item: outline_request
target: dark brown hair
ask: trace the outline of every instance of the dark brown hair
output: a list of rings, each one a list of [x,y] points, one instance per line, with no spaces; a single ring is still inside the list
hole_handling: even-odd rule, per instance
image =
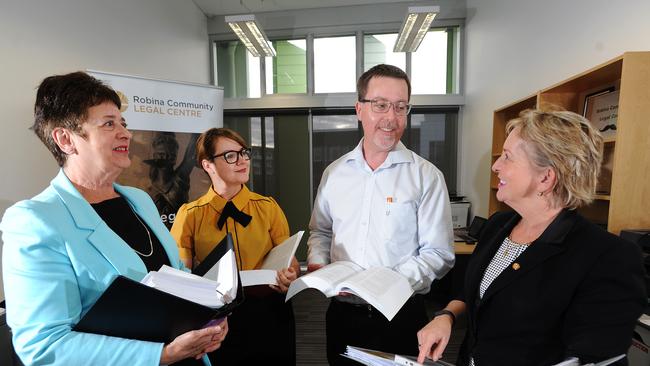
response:
[[[215,142],[221,137],[228,138],[238,143],[244,148],[248,147],[243,137],[233,130],[226,128],[211,128],[200,135],[196,143],[196,156],[198,165],[202,167],[202,160],[210,160],[215,154]]]
[[[60,166],[64,165],[68,156],[58,147],[52,136],[52,131],[58,127],[65,128],[83,137],[82,125],[87,118],[89,108],[108,102],[115,104],[119,109],[121,105],[120,99],[116,92],[99,80],[83,72],[75,72],[71,74],[50,76],[44,79],[38,87],[34,109],[34,123],[31,128],[50,151]]]
[[[379,64],[364,72],[357,82],[357,86],[358,100],[360,101],[365,98],[369,82],[374,77],[388,77],[405,80],[408,88],[408,95],[409,101],[411,94],[411,84],[408,75],[402,70],[396,66],[385,64]]]

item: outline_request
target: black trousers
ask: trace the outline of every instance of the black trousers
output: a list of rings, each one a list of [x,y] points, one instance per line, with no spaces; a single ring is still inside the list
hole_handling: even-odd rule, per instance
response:
[[[427,324],[428,320],[422,295],[416,295],[408,300],[394,318],[390,321],[373,307],[369,305],[353,305],[332,299],[326,314],[327,354],[329,364],[338,366],[342,365],[359,366],[356,362],[341,356],[348,345],[371,349],[379,350],[391,353],[416,356],[418,352],[417,331]]]
[[[274,291],[267,286],[253,286],[244,288],[245,298],[243,303],[235,309],[228,319],[229,331],[224,341],[219,349],[209,354],[212,365],[253,365],[258,364],[281,365],[295,365],[296,361],[295,350],[295,322],[291,302],[284,303],[285,296]]]

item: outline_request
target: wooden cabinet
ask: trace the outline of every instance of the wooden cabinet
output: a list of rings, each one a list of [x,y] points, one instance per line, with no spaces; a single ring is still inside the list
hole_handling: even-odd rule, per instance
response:
[[[650,228],[650,52],[628,52],[623,55],[499,109],[494,112],[493,125],[492,163],[499,157],[505,138],[505,125],[511,119],[517,117],[521,110],[552,104],[577,113],[582,114],[585,97],[595,91],[607,88],[614,88],[619,91],[619,97],[616,136],[605,138],[605,146],[603,167],[599,180],[597,196],[593,203],[580,209],[581,213],[594,222],[606,226],[609,232],[618,234],[621,229]],[[490,181],[489,213],[510,209],[507,205],[496,200],[497,178],[493,172]]]

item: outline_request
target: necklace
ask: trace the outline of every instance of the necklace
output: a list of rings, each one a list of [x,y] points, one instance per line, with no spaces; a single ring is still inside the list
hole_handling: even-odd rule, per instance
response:
[[[531,243],[520,243],[514,242],[509,236],[505,238],[504,248],[503,252],[502,257],[506,258],[510,254],[510,250],[512,249],[517,250],[530,244]]]
[[[150,250],[148,254],[144,254],[133,248],[132,248],[135,252],[141,256],[146,257],[150,257],[153,253],[153,245],[151,236],[150,232],[147,227],[141,220],[138,215],[137,215],[133,209],[130,204],[126,203],[138,221],[142,226],[145,230],[147,234],[150,246]]]

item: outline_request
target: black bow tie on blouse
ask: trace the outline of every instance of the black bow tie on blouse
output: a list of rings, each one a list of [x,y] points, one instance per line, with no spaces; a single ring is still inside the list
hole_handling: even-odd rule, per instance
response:
[[[225,205],[223,209],[219,219],[217,223],[217,227],[221,230],[226,221],[229,217],[240,224],[245,227],[249,224],[252,218],[251,216],[246,214],[238,209],[232,202],[233,201],[228,201]]]

